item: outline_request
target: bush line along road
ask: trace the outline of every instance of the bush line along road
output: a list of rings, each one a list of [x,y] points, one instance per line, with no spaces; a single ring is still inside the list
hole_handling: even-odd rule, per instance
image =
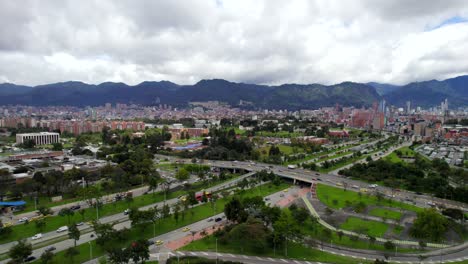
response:
[[[334,186],[338,183],[350,186],[356,185],[362,188],[366,188],[369,184],[358,181],[347,179],[340,176],[325,174],[297,168],[295,169],[289,169],[283,166],[266,164],[262,164],[250,162],[239,162],[205,160],[200,163],[208,166],[232,169],[241,169],[253,172],[257,172],[265,169],[285,178],[291,179],[295,182],[298,181],[306,183],[315,183],[319,182],[328,185]],[[394,199],[403,201],[408,198],[414,199],[415,205],[422,207],[429,207],[428,202],[435,202],[450,207],[455,207],[467,211],[467,208],[461,203],[432,197],[424,195],[417,195],[412,192],[402,190],[401,192],[395,193],[395,197]],[[126,217],[121,213],[101,219],[101,222],[111,222],[118,221]],[[190,161],[172,157],[162,156],[172,161],[176,161],[189,163]],[[388,193],[392,192],[391,188],[379,187],[380,191]],[[226,186],[232,183],[231,181],[212,188],[221,188],[222,186]],[[176,203],[177,199],[167,200],[168,205],[172,201]],[[35,250],[35,254],[41,252],[40,248],[39,250]],[[241,178],[239,178],[232,181],[237,182]],[[57,244],[68,242],[66,240]],[[86,241],[80,241],[80,243],[86,243]],[[460,258],[457,254],[455,259]],[[88,235],[84,235],[83,238],[88,237]],[[71,205],[62,205],[66,207]]]

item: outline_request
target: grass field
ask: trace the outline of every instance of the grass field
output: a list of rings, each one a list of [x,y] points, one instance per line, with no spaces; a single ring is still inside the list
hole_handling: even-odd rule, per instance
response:
[[[193,213],[187,213],[183,221],[180,217],[178,222],[176,223],[172,217],[163,220],[156,224],[156,236],[162,234],[178,229],[182,227],[207,218],[213,215],[213,213],[220,213],[224,210],[224,206],[227,202],[229,198],[225,199],[224,198],[216,201],[215,212],[213,210],[210,203],[206,203],[202,205],[190,209]],[[286,188],[291,185],[284,183],[277,186],[269,183],[251,189],[240,192],[238,196],[245,197],[250,197],[258,195],[265,196],[277,192]],[[121,246],[127,246],[132,241],[139,239],[148,239],[153,237],[152,227],[150,226],[143,230],[139,228],[131,228],[128,238]],[[90,257],[89,252],[90,245],[88,243],[76,246],[80,253],[73,260],[74,263],[82,263],[89,260]],[[57,253],[52,263],[72,263],[71,259],[65,257],[65,252],[63,251]],[[96,243],[94,240],[91,243],[94,258],[104,255],[105,253]]]
[[[390,251],[385,249],[383,245],[378,243],[371,243],[367,240],[360,239],[354,240],[348,236],[344,235],[340,237],[337,232],[332,232],[331,241],[324,241],[328,243],[330,242],[334,244],[344,246],[349,248],[362,249],[366,249],[382,251]],[[302,230],[304,234],[310,237],[318,239],[323,239],[322,235],[323,229],[326,228],[319,224],[313,224],[309,219],[302,225]],[[399,248],[399,252],[416,252],[417,250],[409,248]]]
[[[402,156],[407,157],[414,157],[416,154],[413,150],[408,147],[403,147],[398,149],[402,154]],[[403,160],[399,157],[398,156],[394,150],[393,152],[384,158],[386,160],[395,163],[403,162]]]
[[[355,217],[348,217],[345,223],[341,224],[340,227],[342,229],[352,231],[359,233],[363,233],[374,237],[383,237],[388,228],[388,225],[384,223],[375,221],[365,220]]]
[[[297,147],[292,147],[287,145],[283,145],[279,144],[277,146],[283,154],[287,155],[301,153],[305,151],[301,148]],[[272,146],[268,146],[260,148],[259,147],[260,154],[261,152],[262,157],[266,157],[270,156],[268,154],[271,147]]]
[[[397,220],[397,221],[401,219],[402,214],[403,213],[392,210],[389,210],[381,208],[373,208],[369,213],[369,215],[375,216],[383,218]]]
[[[312,261],[316,261],[340,264],[365,263],[373,263],[331,254],[314,248],[309,248],[297,243],[292,242],[288,242],[287,253],[287,257],[285,253],[284,247],[278,248],[274,252],[273,248],[266,248],[263,253],[252,252],[247,248],[243,247],[243,245],[230,242],[227,244],[222,244],[218,242],[218,252],[250,255],[271,257],[278,258],[285,258],[285,257],[294,259]],[[185,246],[180,250],[195,251],[216,251],[216,241],[214,236],[209,236],[199,240],[195,241]]]
[[[413,205],[395,201],[390,202],[386,199],[379,201],[376,196],[363,193],[361,196],[356,192],[349,190],[345,191],[342,189],[322,184],[318,184],[316,192],[319,199],[322,203],[326,204],[329,208],[340,209],[346,207],[346,201],[348,201],[352,204],[363,202],[367,205],[384,205],[390,207],[396,208],[400,208],[411,211],[417,212],[422,211],[422,208],[417,207]],[[336,203],[333,201],[336,200]]]

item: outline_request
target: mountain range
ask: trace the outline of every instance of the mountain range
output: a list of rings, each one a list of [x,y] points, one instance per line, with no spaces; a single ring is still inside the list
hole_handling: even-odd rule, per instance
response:
[[[122,83],[107,82],[96,85],[73,81],[34,86],[26,86],[7,83],[0,84],[0,105],[33,105],[37,106],[54,105],[93,106],[102,105],[106,103],[133,103],[145,105],[166,104],[176,106],[186,106],[189,102],[218,100],[236,106],[240,104],[244,107],[275,109],[315,109],[320,107],[337,105],[361,107],[370,105],[385,98],[389,103],[398,106],[403,106],[407,101],[411,101],[413,106],[428,107],[438,105],[447,97],[452,107],[468,105],[468,76],[461,76],[455,78],[442,81],[433,80],[429,81],[412,83],[401,86],[377,83],[363,83],[345,82],[333,85],[309,84],[286,84],[273,86],[230,82],[222,79],[202,80],[193,85],[179,85],[168,81],[146,82],[133,86]]]

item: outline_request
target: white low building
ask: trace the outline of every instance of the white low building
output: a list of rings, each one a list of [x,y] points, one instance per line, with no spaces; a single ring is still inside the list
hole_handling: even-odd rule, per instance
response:
[[[37,133],[26,133],[16,134],[16,142],[17,144],[21,144],[25,142],[27,140],[34,140],[35,144],[38,145],[44,145],[48,144],[59,143],[60,141],[60,135],[59,133],[49,132],[41,132]]]

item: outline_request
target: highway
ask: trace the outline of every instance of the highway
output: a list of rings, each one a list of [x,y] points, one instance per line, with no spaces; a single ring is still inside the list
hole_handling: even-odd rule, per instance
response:
[[[36,240],[32,240],[31,238],[27,238],[27,241],[31,243],[33,246],[37,244],[42,244],[47,241],[63,238],[68,236],[67,232],[59,233],[55,231],[50,231],[52,232],[43,233],[43,238]],[[230,187],[235,186],[237,183],[245,178],[252,176],[255,173],[248,173],[246,174],[231,180],[215,186],[205,189],[206,191],[213,192]],[[101,223],[115,223],[113,222],[121,223],[121,222],[130,224],[128,220],[128,216],[122,212],[120,213],[100,218],[99,221]],[[11,247],[17,243],[16,240],[15,242],[11,242],[0,245],[0,254],[6,253],[9,249]],[[162,207],[164,203],[164,201],[152,204],[139,208],[139,210],[147,210],[155,206]],[[83,225],[78,227],[82,233],[89,232],[93,229],[87,223],[83,223]],[[180,200],[177,198],[166,200],[166,204],[170,206],[178,202]]]

